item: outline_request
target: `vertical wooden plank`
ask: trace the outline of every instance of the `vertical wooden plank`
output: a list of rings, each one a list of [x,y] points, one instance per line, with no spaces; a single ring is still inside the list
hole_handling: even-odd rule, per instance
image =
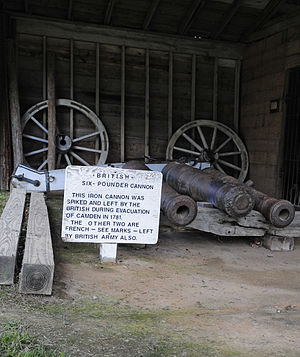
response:
[[[9,112],[8,93],[7,72],[8,68],[7,47],[7,42],[5,41],[7,34],[8,16],[5,14],[0,14],[0,54],[1,52],[0,62],[0,130],[0,190],[9,190],[9,182],[11,170],[11,154],[10,133]]]
[[[168,141],[171,138],[173,129],[172,125],[173,123],[173,53],[171,52],[169,52],[169,65],[168,72],[169,70],[168,77]]]
[[[99,116],[100,112],[100,44],[98,43],[96,43],[96,59],[95,64],[96,62],[96,67],[95,94],[95,107],[97,116]],[[98,150],[99,148],[100,143],[99,142],[99,137],[97,134],[95,142],[95,149]],[[99,156],[96,152],[95,157],[95,163],[96,165],[99,159]]]
[[[14,274],[16,262],[18,244],[21,231],[22,222],[26,195],[26,190],[14,189],[12,192],[0,218],[0,285],[11,285],[14,281]]]
[[[13,153],[13,157],[14,169],[18,164],[23,162],[22,132],[21,123],[20,113],[19,94],[18,89],[17,66],[17,53],[16,44],[14,40],[10,39],[8,44],[9,62],[8,60],[9,74],[9,97],[10,111],[11,129],[12,141]]]
[[[42,93],[43,101],[48,99],[47,98],[47,37],[43,35],[42,40],[42,51],[43,55],[42,60]],[[43,112],[43,117],[42,122],[43,120],[43,125],[46,129],[47,125],[47,112],[45,109]],[[43,154],[43,162],[48,159],[47,158],[47,154],[45,151]],[[47,139],[46,133],[43,132],[42,135],[44,139]],[[43,144],[43,148],[46,147],[47,144]]]
[[[149,65],[150,67],[149,58],[149,49],[146,49],[145,58],[145,152],[145,158],[149,157],[150,152],[149,151],[149,137],[150,133],[149,120],[149,111],[150,93],[149,89],[150,85],[150,72]]]
[[[217,122],[217,112],[218,94],[218,57],[215,57],[214,68],[213,88],[213,120],[216,120]]]
[[[196,90],[196,56],[194,53],[192,56],[192,64],[191,83],[191,121],[194,121],[195,119],[195,108]]]
[[[125,76],[126,56],[126,50],[125,46],[122,46],[121,51],[121,123],[120,142],[121,148],[120,146],[121,158],[121,162],[125,162],[125,79],[126,81]]]
[[[73,100],[74,98],[74,42],[72,38],[70,41],[70,99]],[[74,113],[72,107],[70,110],[70,119],[69,117],[70,123],[70,135],[71,141],[74,137]]]
[[[48,170],[54,170],[55,168],[56,145],[55,140],[56,118],[55,95],[55,55],[53,52],[49,52],[47,58],[47,85],[48,107],[48,158],[47,156],[48,164]]]
[[[239,133],[239,122],[240,102],[240,78],[241,66],[241,62],[240,60],[236,60],[235,69],[235,80],[234,99],[234,131],[235,129],[236,133]]]
[[[50,227],[47,208],[45,202],[43,193],[37,192],[32,192],[31,197],[27,229],[26,238],[20,281],[19,292],[27,294],[38,294],[51,295],[52,289],[54,270],[54,261]]]

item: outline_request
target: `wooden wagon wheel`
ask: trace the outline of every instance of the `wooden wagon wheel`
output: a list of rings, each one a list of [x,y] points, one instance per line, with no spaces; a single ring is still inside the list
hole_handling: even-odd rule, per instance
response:
[[[109,145],[108,136],[105,127],[95,113],[85,106],[73,100],[65,99],[57,99],[56,106],[59,107],[67,107],[68,113],[59,112],[57,108],[57,117],[62,116],[56,129],[56,168],[64,168],[68,165],[74,164],[85,165],[87,166],[92,165],[104,164],[107,158]],[[47,126],[43,124],[43,117],[48,107],[48,101],[46,100],[31,107],[22,117],[23,144],[24,158],[28,165],[39,170],[47,168],[48,134]],[[65,123],[69,120],[62,120],[70,117],[69,109],[72,111],[77,110],[80,114],[79,120],[85,124],[81,125],[81,129],[76,129],[76,125]]]
[[[244,181],[247,175],[248,167],[249,163],[247,151],[245,146],[241,140],[233,130],[221,123],[209,120],[198,120],[188,123],[179,128],[173,135],[169,141],[166,153],[167,160],[180,160],[186,162],[191,162],[195,165],[199,162],[209,162],[213,167],[222,172],[236,177],[240,181]]]

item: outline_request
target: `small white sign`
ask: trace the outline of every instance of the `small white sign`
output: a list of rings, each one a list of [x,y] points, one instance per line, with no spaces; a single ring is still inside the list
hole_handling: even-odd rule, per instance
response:
[[[121,169],[106,167],[95,167],[70,166],[66,167],[62,228],[62,237],[65,242],[126,243],[155,244],[158,238],[162,177],[161,172]]]

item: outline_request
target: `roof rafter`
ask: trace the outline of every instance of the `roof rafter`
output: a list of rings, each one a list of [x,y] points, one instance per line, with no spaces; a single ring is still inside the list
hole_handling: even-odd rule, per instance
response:
[[[226,11],[221,19],[220,24],[216,30],[216,31],[213,32],[211,36],[212,39],[218,39],[218,38],[231,20],[238,10],[242,4],[242,1],[240,0],[234,0],[232,4],[230,6],[228,10],[229,11]]]
[[[109,25],[111,22],[112,14],[116,1],[117,0],[109,0],[106,11],[105,15],[104,22],[105,25]]]
[[[188,10],[186,14],[186,15],[182,21],[178,31],[180,34],[184,34],[187,33],[191,26],[195,16],[197,12],[198,11],[204,6],[207,0],[194,0],[193,4],[192,5]]]
[[[152,2],[148,11],[145,18],[143,25],[143,29],[146,30],[149,28],[150,24],[155,13],[161,1],[162,0],[152,0]]]
[[[261,14],[258,18],[254,25],[249,28],[244,35],[243,38],[247,38],[250,34],[260,29],[264,23],[270,19],[270,18],[277,10],[286,0],[270,0],[269,2],[264,9]]]

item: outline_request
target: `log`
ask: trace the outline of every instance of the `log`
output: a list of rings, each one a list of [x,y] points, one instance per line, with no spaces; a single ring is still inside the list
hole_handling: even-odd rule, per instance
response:
[[[13,284],[18,244],[21,230],[26,194],[26,190],[14,189],[11,194],[9,199],[4,209],[0,219],[0,285],[9,285]]]
[[[47,157],[48,163],[48,170],[54,170],[55,168],[56,144],[55,139],[56,141],[55,129],[56,131],[56,117],[55,94],[55,54],[50,52],[47,58],[47,85],[48,107],[48,159]]]
[[[9,54],[8,56],[9,88],[9,98],[10,112],[11,130],[13,153],[13,158],[14,168],[16,168],[18,164],[23,162],[22,132],[20,114],[19,94],[18,89],[17,66],[17,57],[15,44],[11,38],[8,44],[8,50]]]
[[[54,262],[50,228],[47,208],[45,202],[43,193],[33,192],[35,193],[31,193],[31,197],[28,222],[25,247],[22,265],[20,283],[20,293],[31,294],[38,294],[51,295],[52,289],[54,270]]]

